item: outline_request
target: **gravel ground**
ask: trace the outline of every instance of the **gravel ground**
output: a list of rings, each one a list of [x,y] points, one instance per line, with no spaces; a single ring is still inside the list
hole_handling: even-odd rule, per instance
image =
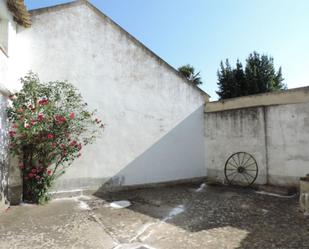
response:
[[[83,197],[70,199],[56,200],[45,206],[38,206],[30,205],[13,207],[0,216],[0,248],[6,249],[17,248],[70,248],[139,249],[189,249],[201,248],[213,249],[246,248],[250,249],[261,248],[288,248],[303,249],[309,249],[309,218],[299,212],[297,196],[293,197],[277,197],[257,193],[253,190],[227,187],[187,185],[178,185],[178,186],[100,194],[100,196]],[[115,209],[110,207],[110,201],[129,200],[132,204],[129,208]]]

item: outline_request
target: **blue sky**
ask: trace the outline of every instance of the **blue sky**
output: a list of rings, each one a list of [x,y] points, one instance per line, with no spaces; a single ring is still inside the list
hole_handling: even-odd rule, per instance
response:
[[[212,96],[212,100],[216,100],[217,78],[216,74],[220,61],[229,58],[233,65],[238,58],[243,62],[248,54],[255,50],[260,53],[273,55],[276,67],[282,66],[283,75],[289,88],[309,85],[309,0],[303,0],[176,0],[91,0],[92,3],[162,58],[176,68],[184,64],[190,63],[197,69],[201,71],[204,83],[202,88]],[[27,7],[31,9],[52,5],[70,1],[52,0],[26,0]]]

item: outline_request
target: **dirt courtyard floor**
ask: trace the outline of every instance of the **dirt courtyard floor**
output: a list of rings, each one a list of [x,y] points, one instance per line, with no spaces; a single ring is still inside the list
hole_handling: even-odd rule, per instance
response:
[[[201,185],[179,185],[179,186],[108,193],[98,196],[80,197],[64,199],[57,199],[45,206],[27,205],[12,207],[0,215],[0,249],[48,248],[59,249],[65,248],[108,249],[151,249],[192,249],[199,248],[205,249],[260,248],[265,249],[276,248],[282,248],[309,249],[309,219],[298,211],[298,197],[280,197],[267,195],[247,189]],[[117,209],[110,207],[111,201],[128,200],[133,204],[129,208]]]

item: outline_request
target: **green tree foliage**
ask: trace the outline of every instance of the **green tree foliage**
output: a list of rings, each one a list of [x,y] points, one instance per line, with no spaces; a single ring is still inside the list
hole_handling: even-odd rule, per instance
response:
[[[203,83],[201,78],[200,76],[200,72],[195,73],[195,68],[192,66],[188,64],[183,66],[182,66],[178,68],[178,71],[193,84],[195,85],[199,85]]]
[[[279,90],[287,88],[283,81],[281,66],[276,73],[274,66],[274,62],[273,58],[266,55],[261,55],[256,52],[252,52],[248,57],[246,61],[246,65],[244,69],[240,61],[238,59],[235,68],[231,67],[228,60],[226,60],[225,64],[221,61],[220,68],[217,73],[218,77],[218,85],[219,89],[216,93],[219,95],[220,99],[224,99],[255,94],[262,93]]]

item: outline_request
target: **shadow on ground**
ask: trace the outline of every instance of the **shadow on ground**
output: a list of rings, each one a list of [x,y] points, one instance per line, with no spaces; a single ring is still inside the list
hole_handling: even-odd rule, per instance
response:
[[[303,216],[298,210],[297,196],[290,198],[284,198],[258,194],[253,190],[227,187],[209,186],[200,186],[189,184],[180,186],[125,191],[114,193],[102,193],[97,195],[102,202],[95,200],[88,204],[99,213],[102,221],[120,241],[129,242],[128,238],[134,241],[145,242],[157,248],[266,248],[309,248],[309,219]],[[116,210],[108,209],[100,212],[100,205],[105,205],[116,200],[129,200],[133,205],[127,209]]]

